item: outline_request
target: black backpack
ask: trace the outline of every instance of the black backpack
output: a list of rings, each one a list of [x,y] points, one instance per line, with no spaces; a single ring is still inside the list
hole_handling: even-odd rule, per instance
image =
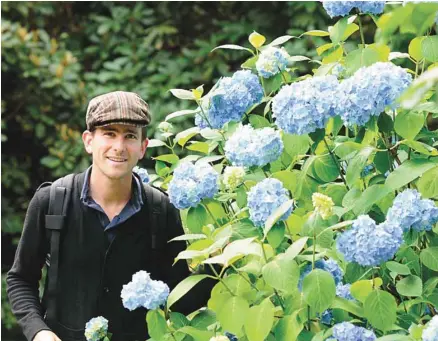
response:
[[[48,214],[45,216],[46,227],[50,240],[50,253],[47,257],[48,273],[49,281],[45,292],[46,312],[46,321],[52,322],[56,322],[56,307],[57,285],[59,262],[59,253],[61,234],[67,218],[68,210],[75,174],[70,174],[59,179],[52,183],[46,182],[39,187],[50,185],[50,193]],[[152,203],[152,207],[149,207],[149,220],[151,235],[151,244],[153,263],[157,267],[154,271],[159,272],[158,263],[160,246],[164,246],[167,242],[164,231],[166,227],[167,209],[167,202],[165,193],[147,184],[144,184],[147,202]]]

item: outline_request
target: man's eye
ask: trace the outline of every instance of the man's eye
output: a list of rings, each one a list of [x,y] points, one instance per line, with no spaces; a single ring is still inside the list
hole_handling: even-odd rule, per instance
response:
[[[104,135],[106,136],[110,136],[110,137],[114,136],[114,133],[112,132],[105,132]]]
[[[133,134],[129,134],[128,133],[127,138],[132,139],[137,139],[137,136]]]

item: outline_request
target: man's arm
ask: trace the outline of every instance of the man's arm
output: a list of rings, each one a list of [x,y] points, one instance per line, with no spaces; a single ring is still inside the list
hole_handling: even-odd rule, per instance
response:
[[[206,305],[209,298],[211,290],[216,283],[216,281],[209,278],[204,279],[193,288],[173,306],[173,310],[184,314],[188,314]],[[165,260],[166,269],[169,269],[169,274],[166,281],[171,290],[180,282],[189,276],[191,273],[185,260],[179,260],[176,264],[172,266],[174,260],[180,252],[186,249],[186,241],[175,241],[167,244]],[[168,241],[183,234],[184,234],[179,212],[170,202],[168,205],[168,215],[167,220],[168,224],[167,228],[168,232]]]
[[[39,299],[39,281],[41,278],[41,270],[44,264],[46,252],[45,225],[45,213],[48,205],[49,187],[43,188],[36,192],[29,205],[24,224],[22,235],[17,248],[13,265],[6,278],[7,286],[7,291],[12,310],[18,321],[27,340],[31,341],[39,331],[51,329],[45,323],[43,318],[44,312]]]

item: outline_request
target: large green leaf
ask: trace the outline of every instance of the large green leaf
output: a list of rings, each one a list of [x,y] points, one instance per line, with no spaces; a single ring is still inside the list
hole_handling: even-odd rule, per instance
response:
[[[336,287],[333,276],[329,272],[319,269],[315,269],[306,276],[303,281],[303,290],[304,300],[309,304],[311,308],[320,313],[329,308],[333,301],[336,296]]]
[[[211,331],[204,330],[200,330],[191,326],[185,326],[180,329],[176,332],[180,332],[190,336],[196,341],[209,341],[214,335],[215,334]]]
[[[395,299],[392,295],[387,292],[380,290],[374,290],[367,298],[364,303],[364,310],[365,316],[371,324],[374,327],[383,331],[389,330],[396,321],[397,317],[396,312],[397,308],[397,304]]]
[[[259,305],[251,307],[247,316],[244,324],[246,335],[249,341],[264,341],[270,332],[274,321],[274,307],[268,297]]]
[[[203,205],[198,205],[195,207],[191,207],[188,212],[187,215],[187,228],[193,233],[197,234],[202,233],[202,227],[212,222],[212,221]]]
[[[342,18],[329,30],[330,38],[333,44],[337,44],[341,41],[342,37],[343,37],[348,25],[348,21],[347,23],[348,18]]]
[[[378,185],[373,185],[367,188],[360,196],[355,202],[353,208],[353,212],[357,215],[364,214],[368,212],[374,204],[384,198],[387,194],[391,192],[391,189],[385,185],[377,184]]]
[[[438,35],[433,35],[435,36],[429,36],[422,40],[421,45],[422,54],[427,61],[432,62],[437,62],[438,60]]]
[[[412,275],[410,275],[397,282],[396,287],[397,291],[400,295],[413,297],[417,297],[422,295],[423,287],[422,280],[418,276]]]
[[[438,197],[438,167],[434,167],[423,174],[417,183],[418,190],[419,190],[423,198],[433,198]]]
[[[282,140],[284,145],[285,151],[292,157],[296,157],[294,156],[305,154],[309,148],[310,146],[310,140],[307,134],[301,135],[295,135],[284,133],[282,137]]]
[[[149,334],[153,339],[158,341],[163,340],[165,336],[168,332],[167,323],[164,317],[160,312],[159,310],[149,310],[146,316],[146,320]]]
[[[353,158],[347,168],[346,175],[346,180],[349,185],[351,185],[359,178],[362,171],[366,164],[369,157],[371,156],[375,149],[371,146],[367,146],[358,152]]]
[[[287,254],[281,254],[276,256],[273,260],[268,263],[263,267],[262,272],[264,280],[271,286],[276,289],[281,290],[287,292],[292,292],[296,287],[298,283],[299,277],[299,268],[296,262],[291,257],[289,258]]]
[[[243,298],[238,296],[233,296],[225,302],[220,310],[217,314],[217,318],[221,325],[223,329],[228,331],[234,334],[240,334],[241,329],[244,325],[245,319],[249,311],[249,305],[247,301]]]
[[[415,136],[419,133],[424,124],[424,114],[420,112],[412,111],[402,111],[396,116],[394,124],[395,131],[404,138],[411,140],[414,140]]]
[[[386,180],[385,184],[392,190],[396,190],[401,187],[406,185],[417,178],[430,169],[436,166],[436,164],[427,160],[421,159],[416,159],[412,160],[408,160],[404,162],[389,175]]]
[[[436,271],[438,271],[438,246],[433,246],[435,247],[429,247],[421,251],[420,255],[420,259],[423,264],[430,269]]]
[[[299,320],[298,315],[301,310],[297,310],[290,315],[287,315],[280,319],[280,320],[276,326],[275,331],[275,341],[296,341],[298,337],[304,326],[302,322]]]
[[[293,193],[296,189],[297,183],[297,174],[298,173],[285,170],[283,171],[276,172],[271,175],[271,177],[279,180],[282,182],[284,187],[289,190]]]
[[[365,66],[369,66],[379,61],[380,59],[379,52],[375,49],[367,47],[365,48],[360,48],[356,50],[352,51],[346,56],[345,60],[345,64],[348,74],[352,74],[360,68]]]
[[[169,308],[181,298],[198,283],[202,280],[210,276],[206,275],[193,275],[186,278],[177,285],[172,291],[169,295],[167,301],[167,308]]]
[[[331,182],[335,180],[339,175],[339,170],[337,165],[335,161],[331,155],[326,154],[326,155],[317,156],[315,160],[312,165],[312,171],[321,181],[326,182]]]
[[[276,222],[280,220],[280,219],[287,211],[291,209],[294,203],[294,200],[290,199],[277,208],[268,218],[265,223],[264,232],[265,237]]]
[[[405,275],[410,275],[411,273],[411,271],[409,267],[405,264],[398,263],[394,261],[388,261],[386,264],[386,266],[389,270],[398,274]]]

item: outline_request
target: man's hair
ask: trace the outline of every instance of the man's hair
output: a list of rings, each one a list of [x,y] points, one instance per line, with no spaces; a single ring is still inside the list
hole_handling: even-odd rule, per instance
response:
[[[141,141],[143,142],[147,137],[147,126],[143,126],[145,127],[141,127]],[[98,127],[94,126],[95,127],[92,127],[88,130],[92,133],[94,133]]]

